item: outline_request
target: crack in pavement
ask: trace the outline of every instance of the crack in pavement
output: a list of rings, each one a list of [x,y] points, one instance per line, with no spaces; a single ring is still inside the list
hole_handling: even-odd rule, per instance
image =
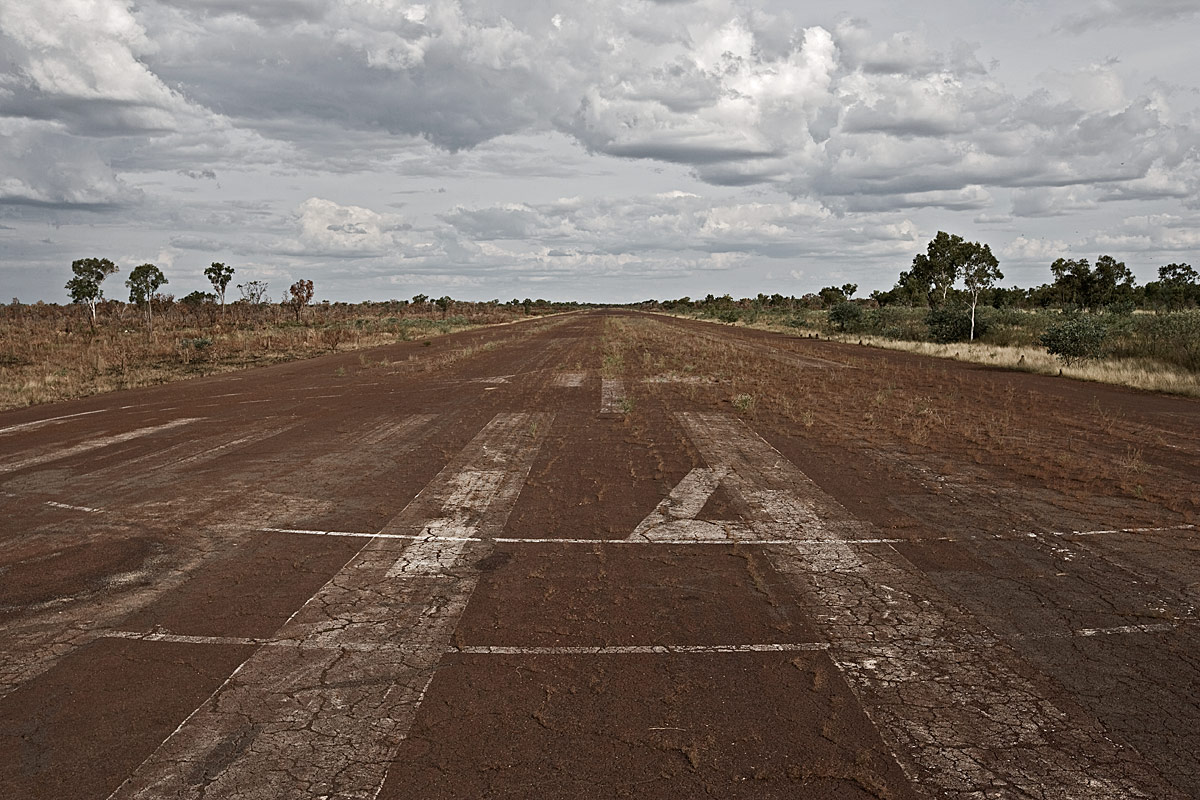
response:
[[[947,599],[928,578],[889,545],[850,548],[851,540],[875,537],[874,527],[857,519],[740,420],[721,413],[679,413],[678,420],[711,469],[728,470],[724,483],[761,519],[773,520],[806,539],[825,539],[843,546],[815,547],[805,544],[767,548],[776,569],[802,587],[822,611],[816,618],[837,665],[911,780],[947,797],[988,797],[999,791],[1010,797],[1098,798],[1167,798],[1180,797],[1143,760],[1109,739],[1096,721],[1065,711],[1044,698],[1030,676],[1034,673],[1002,640]]]
[[[278,630],[272,643],[295,642],[297,647],[261,647],[113,793],[109,798],[200,797],[210,794],[248,798],[331,796],[368,800],[376,794],[430,684],[478,579],[475,563],[491,551],[490,541],[455,543],[453,554],[394,539],[373,539]],[[414,534],[449,524],[492,535],[502,531],[553,417],[544,413],[499,413],[381,532]],[[206,782],[194,786],[187,777],[202,773]]]

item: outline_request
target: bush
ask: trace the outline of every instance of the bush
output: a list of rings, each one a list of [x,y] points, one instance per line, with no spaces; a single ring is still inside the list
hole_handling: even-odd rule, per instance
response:
[[[970,338],[971,330],[971,319],[970,310],[964,307],[956,306],[947,306],[936,309],[931,309],[926,316],[925,322],[929,330],[930,338],[934,341],[942,344],[966,341]],[[987,325],[981,316],[977,314],[975,325],[975,337],[979,338],[987,330]]]
[[[1200,311],[1180,311],[1153,316],[1144,324],[1148,341],[1146,348],[1151,355],[1166,363],[1176,365],[1192,371],[1200,371]]]
[[[1040,338],[1041,344],[1046,347],[1049,353],[1057,357],[1066,365],[1102,357],[1104,353],[1103,346],[1107,333],[1107,329],[1104,323],[1089,315],[1073,315],[1049,326]]]
[[[843,332],[856,330],[860,326],[863,316],[862,308],[855,303],[847,301],[837,302],[829,311],[828,316],[829,322]]]

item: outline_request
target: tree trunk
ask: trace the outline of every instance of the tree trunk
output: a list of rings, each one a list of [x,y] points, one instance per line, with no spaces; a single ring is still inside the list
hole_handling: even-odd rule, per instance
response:
[[[975,328],[975,319],[977,300],[978,294],[972,296],[971,315],[971,321],[969,341],[973,341]]]

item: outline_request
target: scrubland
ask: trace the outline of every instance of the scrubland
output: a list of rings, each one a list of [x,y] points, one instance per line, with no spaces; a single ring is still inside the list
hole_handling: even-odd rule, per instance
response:
[[[144,314],[132,305],[110,302],[101,304],[95,328],[90,324],[84,307],[43,304],[0,306],[0,408],[14,408],[265,365],[329,353],[426,338],[465,329],[504,323],[526,318],[521,309],[489,303],[456,303],[452,309],[387,303],[319,304],[304,309],[298,320],[292,309],[270,304],[233,303],[222,309],[209,303],[192,310],[180,302],[156,311],[150,332]]]
[[[855,320],[834,321],[829,311],[808,309],[728,309],[715,313],[676,310],[671,313],[722,323],[898,350],[1042,374],[1050,374],[1188,396],[1200,396],[1200,309],[1159,313],[1143,312],[1098,315],[1105,328],[1102,357],[1068,364],[1049,354],[1039,340],[1047,328],[1063,318],[1062,312],[982,308],[978,314],[979,333],[974,341],[937,342],[926,323],[927,309],[890,307],[863,309]]]

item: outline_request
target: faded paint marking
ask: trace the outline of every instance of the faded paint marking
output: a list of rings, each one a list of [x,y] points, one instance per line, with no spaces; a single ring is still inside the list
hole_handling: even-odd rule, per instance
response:
[[[687,645],[606,646],[592,647],[582,646],[536,647],[514,646],[466,646],[450,651],[472,655],[598,655],[621,654],[660,654],[664,655],[704,653],[748,653],[821,651],[829,649],[829,644],[822,642],[769,644]]]
[[[1027,676],[1032,671],[1010,646],[947,598],[927,576],[891,547],[851,548],[855,539],[871,538],[872,526],[856,518],[736,417],[721,414],[699,413],[675,415],[711,469],[728,468],[723,484],[748,506],[751,517],[806,532],[807,536],[843,542],[844,549],[796,543],[766,550],[777,571],[791,579],[819,608],[814,617],[848,683],[910,779],[941,797],[985,797],[1003,785],[1006,797],[1042,797],[1049,785],[1060,800],[1178,797],[1136,753],[1118,751],[1099,723],[1077,711],[1067,712],[1046,699]]]
[[[0,435],[5,435],[21,431],[30,430],[54,423],[60,423],[65,420],[104,412],[107,409],[101,409],[93,411],[84,412],[29,422],[19,424],[0,429]]]
[[[618,378],[602,378],[600,414],[620,414],[625,412],[625,391],[623,381]]]
[[[552,385],[562,388],[577,388],[582,386],[587,376],[587,372],[566,372],[556,375]]]
[[[272,646],[261,647],[113,793],[112,798],[289,797],[374,798],[408,730],[478,580],[477,562],[491,553],[491,541],[503,529],[552,420],[551,414],[521,413],[497,415],[381,532],[415,542],[375,536],[272,636]],[[426,531],[471,529],[480,540],[453,542],[417,538]],[[256,732],[244,749],[231,757],[219,756],[223,744],[250,727]],[[206,777],[201,783],[189,779],[198,773]]]
[[[45,505],[52,507],[66,510],[77,511],[88,513],[104,513],[104,509],[66,504],[53,501],[46,501]]]
[[[199,418],[185,418],[172,421],[164,424],[89,440],[65,449],[52,451],[5,464],[0,464],[0,474],[6,473],[47,462],[63,459],[93,450],[98,449],[185,425],[199,420]]]

